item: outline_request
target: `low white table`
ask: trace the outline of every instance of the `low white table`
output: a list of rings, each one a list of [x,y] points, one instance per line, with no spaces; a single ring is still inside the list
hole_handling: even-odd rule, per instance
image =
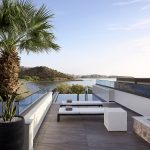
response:
[[[121,108],[106,108],[108,107],[104,108],[104,124],[108,131],[127,131],[127,112]]]

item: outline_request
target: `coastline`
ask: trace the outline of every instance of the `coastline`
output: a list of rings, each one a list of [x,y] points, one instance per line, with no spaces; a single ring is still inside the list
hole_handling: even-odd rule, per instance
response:
[[[22,100],[24,98],[32,94],[32,92],[26,87],[26,83],[28,83],[28,81],[21,79],[19,79],[19,88],[17,93],[19,94],[16,99],[18,100]]]

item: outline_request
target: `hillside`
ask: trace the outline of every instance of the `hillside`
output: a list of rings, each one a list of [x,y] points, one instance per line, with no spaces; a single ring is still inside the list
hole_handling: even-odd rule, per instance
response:
[[[21,67],[21,70],[19,76],[21,79],[34,80],[38,80],[53,81],[71,80],[74,78],[70,75],[65,74],[56,70],[43,66],[39,66],[37,67],[29,68],[25,67]]]

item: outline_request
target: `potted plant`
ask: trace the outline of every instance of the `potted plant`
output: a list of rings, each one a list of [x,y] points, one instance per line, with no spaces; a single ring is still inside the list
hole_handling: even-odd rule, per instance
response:
[[[52,31],[52,26],[50,22],[53,15],[48,11],[44,5],[38,8],[33,5],[30,0],[1,0],[0,5],[0,97],[2,105],[2,116],[0,116],[0,150],[21,150],[22,145],[24,140],[23,141],[24,135],[23,137],[24,131],[24,121],[23,117],[19,116],[15,116],[16,112],[16,108],[14,105],[14,101],[17,95],[18,83],[18,76],[20,68],[20,58],[18,52],[24,51],[28,53],[31,52],[35,53],[44,52],[48,52],[52,50],[58,51],[59,47],[54,41],[55,37]]]
[[[0,118],[0,149],[3,150],[22,150],[24,141],[24,136],[25,122],[23,117],[21,116],[16,116],[16,107],[14,104],[15,99],[18,94],[17,95],[17,90],[10,94],[7,90],[6,88],[4,91],[3,89],[3,99],[1,99],[2,111],[2,115]]]

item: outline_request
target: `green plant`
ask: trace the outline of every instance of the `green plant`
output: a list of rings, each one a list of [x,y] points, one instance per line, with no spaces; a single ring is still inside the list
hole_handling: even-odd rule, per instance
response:
[[[79,94],[81,94],[85,92],[85,87],[81,85],[77,84],[73,84],[71,88],[72,93]]]
[[[72,85],[71,89],[72,93],[73,93],[77,94],[77,100],[79,100],[79,94],[81,94],[85,92],[85,87],[81,85],[77,84],[76,85]]]
[[[4,92],[3,90],[3,95],[5,96],[6,100],[5,102],[2,98],[1,100],[2,106],[2,115],[3,121],[11,121],[16,114],[16,108],[15,101],[17,101],[23,98],[21,95],[28,93],[30,91],[21,92],[23,93],[18,92],[21,87],[21,85],[24,83],[20,83],[22,84],[19,84],[18,89],[12,93],[11,94],[7,92],[7,90],[6,88]]]
[[[57,91],[61,94],[66,94],[71,93],[71,86],[67,84],[59,84],[61,85],[57,86]]]
[[[3,121],[11,121],[14,116],[15,116],[16,112],[16,106],[14,104],[15,99],[17,96],[18,95],[17,92],[18,89],[12,93],[10,95],[7,91],[7,89],[6,89],[3,94],[5,96],[6,100],[7,101],[3,101],[3,98],[1,102],[2,104],[2,115]]]
[[[37,81],[41,79],[37,76],[32,76],[32,80],[35,81]]]
[[[28,81],[31,81],[32,79],[32,77],[30,76],[24,76],[24,79]]]
[[[81,85],[77,84],[71,86],[67,84],[61,84],[58,86],[57,87],[55,91],[57,91],[61,94],[69,94],[69,93],[73,94],[77,94],[77,100],[79,100],[79,94],[85,93],[85,87]]]

